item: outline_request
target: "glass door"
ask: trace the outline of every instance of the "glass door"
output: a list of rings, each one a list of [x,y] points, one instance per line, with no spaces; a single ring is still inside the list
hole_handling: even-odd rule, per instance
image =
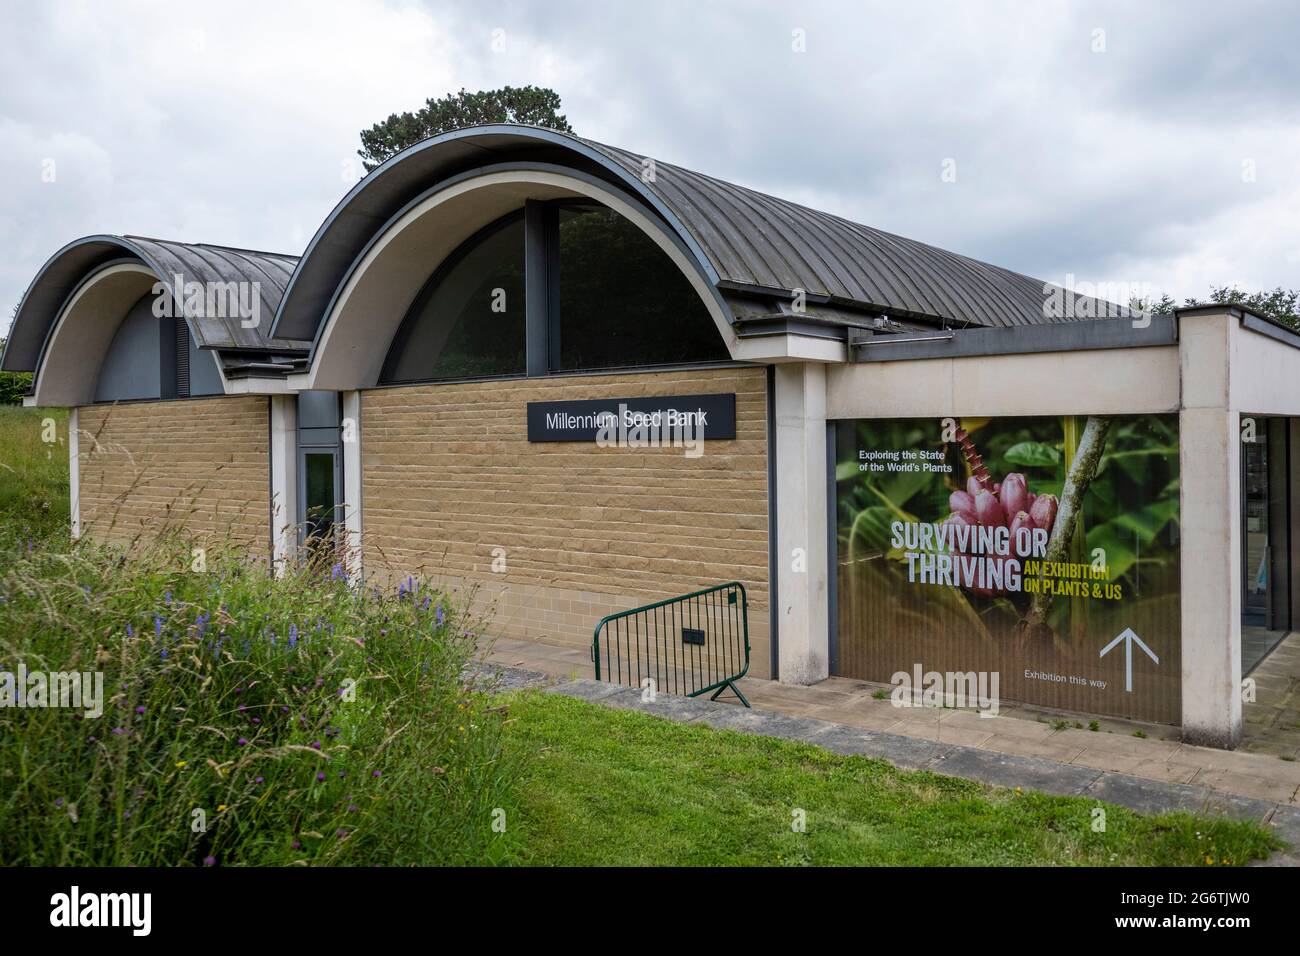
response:
[[[1268,422],[1262,418],[1255,418],[1252,440],[1246,440],[1243,432],[1241,489],[1242,595],[1243,625],[1269,627],[1270,560],[1268,532],[1269,528]]]
[[[304,448],[301,462],[303,514],[303,540],[309,550],[333,548],[339,522],[338,491],[340,483],[338,455],[336,449],[324,448],[320,449]]]

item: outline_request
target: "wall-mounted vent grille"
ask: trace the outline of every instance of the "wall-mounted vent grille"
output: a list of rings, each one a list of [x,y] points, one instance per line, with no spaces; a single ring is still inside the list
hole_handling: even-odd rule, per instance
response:
[[[186,397],[190,396],[190,342],[187,324],[183,319],[177,319],[175,323],[175,344],[177,397]]]

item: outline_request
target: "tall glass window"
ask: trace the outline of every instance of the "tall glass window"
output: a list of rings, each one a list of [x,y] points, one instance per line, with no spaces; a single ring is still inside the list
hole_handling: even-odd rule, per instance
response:
[[[336,487],[337,462],[335,453],[327,451],[321,452],[312,451],[304,455],[305,520],[304,525],[304,539],[309,547],[330,546],[334,541],[335,526],[337,521]]]
[[[306,545],[308,554],[330,553],[339,543],[338,538],[343,516],[341,461],[341,410],[339,393],[329,391],[304,391],[297,395],[297,412],[299,468],[299,515],[302,542]]]
[[[558,315],[551,315],[551,368],[556,371],[565,371],[729,360],[729,354],[703,302],[675,263],[637,226],[607,207],[591,205],[562,208],[559,215],[558,262],[558,293]]]
[[[525,372],[525,263],[523,218],[521,212],[498,221],[469,241],[436,271],[416,300],[394,342],[384,374],[385,381],[406,382],[499,376],[522,376]]]
[[[730,354],[706,306],[679,267],[646,233],[615,211],[592,201],[564,200],[532,203],[495,222],[467,241],[436,270],[414,301],[391,345],[380,380],[387,384],[464,379],[729,361]],[[526,268],[536,270],[526,284]]]

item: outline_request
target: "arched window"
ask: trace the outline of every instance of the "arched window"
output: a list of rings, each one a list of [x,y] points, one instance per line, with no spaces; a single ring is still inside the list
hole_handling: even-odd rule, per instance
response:
[[[525,256],[524,219],[521,211],[493,223],[466,242],[437,269],[413,303],[391,347],[383,377],[386,381],[395,382],[523,375],[525,371]]]
[[[551,370],[567,371],[729,360],[728,352],[702,300],[674,262],[636,225],[605,206],[586,204],[558,208],[558,315],[552,316]]]
[[[381,379],[385,384],[720,362],[731,358],[707,308],[677,264],[635,224],[600,203],[564,201],[533,202],[479,231],[438,267],[414,301],[389,349]],[[537,270],[532,282],[524,281],[527,266]]]

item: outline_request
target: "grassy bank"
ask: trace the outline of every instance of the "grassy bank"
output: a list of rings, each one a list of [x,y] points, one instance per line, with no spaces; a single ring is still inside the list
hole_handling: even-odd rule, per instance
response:
[[[67,412],[60,409],[31,409],[0,405],[0,538],[7,537],[20,540],[24,543],[59,537],[68,533],[69,496],[68,481]]]
[[[100,671],[105,675],[102,717],[82,707],[6,709],[0,722],[0,862],[23,865],[446,864],[496,861],[500,848],[491,831],[492,812],[506,800],[515,768],[501,747],[501,718],[490,699],[463,688],[460,674],[475,645],[467,624],[440,594],[404,584],[395,594],[348,587],[339,567],[307,567],[278,582],[256,563],[209,550],[207,572],[190,571],[189,550],[177,542],[165,542],[127,561],[91,545],[64,552],[38,547],[19,555],[0,576],[0,671]]]
[[[1233,865],[1264,857],[1274,842],[1258,826],[1179,814],[1145,817],[1117,807],[1106,807],[1106,832],[1093,832],[1095,801],[997,789],[941,775],[898,770],[884,761],[836,755],[812,746],[667,721],[557,696],[530,694],[513,698],[506,746],[535,755],[518,787],[508,838],[512,862],[547,865],[894,865],[1022,866],[1027,865]],[[803,811],[807,832],[795,832],[796,811]]]

